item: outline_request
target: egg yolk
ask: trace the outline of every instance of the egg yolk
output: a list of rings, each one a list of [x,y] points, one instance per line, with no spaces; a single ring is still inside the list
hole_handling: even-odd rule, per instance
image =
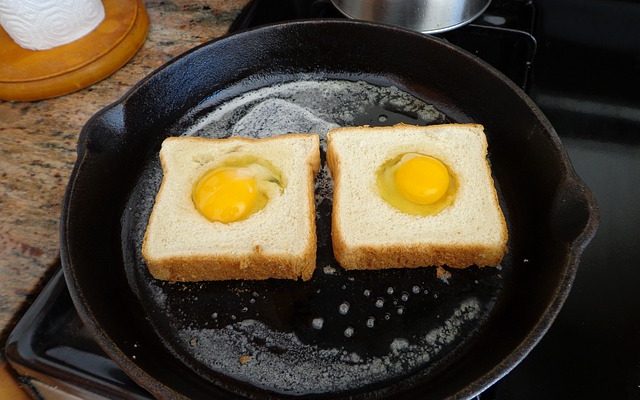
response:
[[[255,207],[256,201],[258,197],[256,179],[243,173],[238,168],[224,167],[209,171],[197,182],[193,194],[193,199],[197,210],[209,220],[227,223],[245,219]]]
[[[434,157],[418,153],[403,153],[384,163],[377,172],[377,183],[379,194],[385,201],[398,210],[407,214],[423,216],[436,214],[453,203],[457,189],[457,183],[454,175],[443,162]]]
[[[398,190],[406,199],[417,204],[425,205],[434,203],[443,197],[449,186],[449,174],[445,165],[440,161],[432,157],[421,155],[417,155],[402,163],[396,170],[394,176],[395,183]]]
[[[270,163],[252,156],[241,156],[227,159],[217,167],[206,172],[194,185],[192,193],[192,199],[195,207],[199,213],[209,220],[225,223],[230,223],[243,220],[265,207],[269,200],[282,192],[284,185],[279,173]]]

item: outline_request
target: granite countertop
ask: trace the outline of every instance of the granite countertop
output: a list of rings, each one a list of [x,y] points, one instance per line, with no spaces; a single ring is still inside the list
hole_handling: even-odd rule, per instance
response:
[[[249,0],[146,0],[145,4],[150,18],[150,27],[147,39],[141,50],[125,66],[108,78],[79,92],[53,99],[28,103],[0,101],[0,335],[0,359],[4,340],[27,302],[36,295],[58,257],[59,237],[59,217],[65,188],[76,157],[75,148],[79,132],[87,120],[97,111],[121,97],[131,86],[172,58],[195,46],[224,34],[233,20]]]

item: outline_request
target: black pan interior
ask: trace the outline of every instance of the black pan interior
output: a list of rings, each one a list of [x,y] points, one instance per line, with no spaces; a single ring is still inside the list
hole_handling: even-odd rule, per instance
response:
[[[275,26],[230,37],[192,51],[142,82],[127,97],[95,116],[83,130],[78,161],[66,198],[63,220],[63,264],[76,306],[107,352],[136,380],[158,396],[201,398],[243,396],[255,398],[308,395],[315,396],[400,397],[420,394],[420,398],[438,398],[451,395],[472,396],[513,367],[541,337],[557,312],[571,283],[580,249],[594,227],[591,199],[573,172],[553,130],[531,102],[511,84],[479,61],[437,40],[399,30],[349,22],[309,22]],[[287,82],[342,80],[398,88],[424,104],[432,104],[443,114],[432,119],[391,105],[386,94],[354,114],[353,124],[429,123],[449,121],[482,123],[486,127],[493,170],[510,230],[509,254],[500,268],[453,271],[448,283],[436,278],[434,268],[346,273],[334,261],[329,243],[330,202],[318,201],[318,267],[311,282],[268,281],[258,282],[165,283],[151,279],[139,257],[140,234],[158,183],[157,151],[164,137],[182,133],[227,101],[254,90]],[[263,363],[270,363],[272,373],[289,364],[291,377],[273,381]],[[308,383],[293,375],[309,370]],[[375,51],[364,43],[378,43]]]

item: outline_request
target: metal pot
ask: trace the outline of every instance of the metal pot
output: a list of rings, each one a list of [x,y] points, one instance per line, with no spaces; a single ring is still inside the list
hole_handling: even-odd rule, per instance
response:
[[[335,7],[349,18],[370,21],[398,26],[425,33],[436,33],[451,30],[471,22],[486,10],[492,0],[331,0]]]

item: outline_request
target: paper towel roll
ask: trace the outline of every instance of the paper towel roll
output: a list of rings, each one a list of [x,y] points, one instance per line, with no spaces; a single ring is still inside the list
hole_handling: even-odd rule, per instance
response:
[[[87,34],[97,27],[104,18],[105,14],[101,0],[0,0],[0,24],[13,40],[22,47],[33,50],[44,50],[71,42]]]

